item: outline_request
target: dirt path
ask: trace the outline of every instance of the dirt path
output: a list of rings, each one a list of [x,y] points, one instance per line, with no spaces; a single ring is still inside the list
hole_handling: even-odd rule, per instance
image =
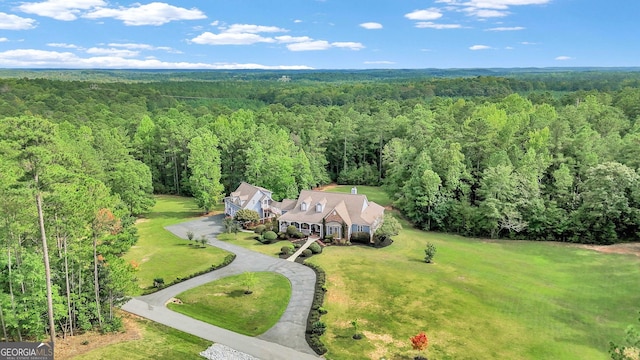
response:
[[[617,254],[626,254],[635,255],[640,257],[640,243],[621,243],[623,244],[605,245],[580,245],[587,249],[593,250],[604,253]]]

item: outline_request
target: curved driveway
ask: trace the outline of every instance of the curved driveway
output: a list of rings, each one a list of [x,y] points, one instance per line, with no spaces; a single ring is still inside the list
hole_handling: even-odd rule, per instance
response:
[[[263,360],[278,359],[317,359],[315,352],[309,347],[305,339],[306,321],[313,299],[316,278],[313,270],[303,265],[281,259],[275,258],[217,240],[214,235],[222,232],[223,215],[216,215],[170,226],[165,228],[180,237],[186,239],[187,231],[192,231],[197,239],[203,235],[208,238],[209,244],[236,254],[236,258],[230,265],[166,288],[152,294],[134,298],[121,307],[124,310],[200,337],[225,345]],[[276,325],[258,337],[251,337],[235,333],[203,322],[169,310],[165,305],[170,299],[187,290],[218,279],[242,273],[247,271],[268,271],[282,274],[290,280],[292,288],[291,299],[283,315]]]

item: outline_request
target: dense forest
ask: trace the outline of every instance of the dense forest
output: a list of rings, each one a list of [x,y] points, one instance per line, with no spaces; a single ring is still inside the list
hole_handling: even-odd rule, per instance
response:
[[[273,190],[276,199],[297,197],[298,191],[329,183],[380,185],[393,197],[395,205],[416,227],[471,236],[605,244],[638,240],[640,229],[640,72],[632,69],[608,71],[590,69],[579,71],[469,71],[255,72],[178,72],[22,71],[4,72],[0,82],[0,283],[0,337],[12,340],[37,338],[50,328],[67,335],[93,328],[107,331],[119,325],[111,310],[132,290],[135,264],[126,264],[119,256],[136,242],[134,217],[153,207],[153,192],[193,196],[206,211],[243,180]],[[55,317],[46,319],[48,304]]]

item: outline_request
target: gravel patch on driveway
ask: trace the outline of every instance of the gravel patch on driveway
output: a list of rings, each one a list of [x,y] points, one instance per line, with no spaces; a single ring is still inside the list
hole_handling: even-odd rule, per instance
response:
[[[220,344],[213,344],[212,346],[205,350],[200,353],[201,356],[210,360],[261,360],[255,357],[241,352],[224,345]]]

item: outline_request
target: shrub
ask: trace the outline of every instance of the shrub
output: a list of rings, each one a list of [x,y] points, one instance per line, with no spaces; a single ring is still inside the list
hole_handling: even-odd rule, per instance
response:
[[[265,231],[266,227],[265,225],[259,225],[254,228],[254,232],[257,234],[261,234]]]
[[[313,253],[310,249],[306,249],[302,251],[301,255],[304,257],[309,257],[313,255]]]
[[[294,248],[292,244],[287,244],[281,248],[281,254],[286,255],[292,254],[294,250]]]
[[[158,288],[162,288],[164,285],[164,279],[162,278],[154,278],[153,283],[153,287]]]
[[[286,234],[289,236],[293,237],[298,231],[298,230],[295,226],[291,225],[289,225],[286,230]]]
[[[331,243],[329,242],[333,242],[334,238],[334,235],[332,234],[328,235],[325,235],[324,239],[325,241]]]
[[[298,231],[297,232],[293,234],[293,237],[297,239],[301,239],[305,237],[305,236],[302,232]]]
[[[189,232],[188,230],[186,234],[189,241],[193,240],[194,236],[195,236],[193,231],[189,230]]]
[[[435,245],[429,242],[425,250],[425,259],[424,259],[426,263],[431,263],[436,253],[436,249]]]
[[[316,280],[314,296],[311,309],[307,318],[307,328],[305,337],[309,345],[318,355],[322,355],[326,353],[327,349],[319,338],[320,334],[313,332],[314,324],[319,321],[322,314],[320,310],[322,307],[326,290],[325,284],[326,280],[326,275],[323,269],[317,265],[308,263],[304,264],[312,269],[313,269],[316,274]]]
[[[278,238],[282,240],[284,240],[288,239],[288,237],[286,233],[287,232],[279,232],[278,234]]]
[[[323,335],[326,330],[326,325],[324,322],[320,321],[317,321],[313,323],[312,328],[312,333],[314,334]]]
[[[322,252],[322,248],[317,242],[313,242],[308,248],[310,250],[315,254],[318,254]]]
[[[356,243],[370,244],[370,234],[367,232],[354,232],[351,236],[351,242]]]
[[[234,217],[235,220],[245,225],[248,224],[256,222],[259,220],[259,215],[256,211],[248,209],[242,209],[238,211],[237,211]]]
[[[262,234],[264,241],[264,243],[270,243],[277,239],[277,237],[278,237],[276,233],[272,231],[267,231]]]

